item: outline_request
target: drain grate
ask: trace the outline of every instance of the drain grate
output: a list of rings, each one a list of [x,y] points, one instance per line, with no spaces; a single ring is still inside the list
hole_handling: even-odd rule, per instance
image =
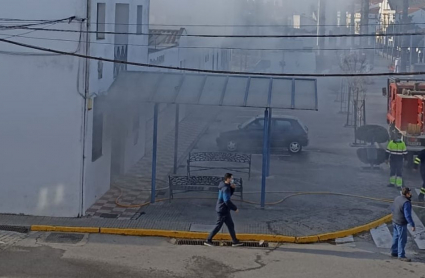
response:
[[[5,231],[9,231],[21,233],[27,233],[29,232],[29,228],[24,226],[14,226],[0,225],[0,230]]]
[[[50,235],[46,237],[45,242],[52,243],[59,243],[72,244],[76,244],[83,240],[84,236],[84,234],[79,234],[61,233],[51,233]]]
[[[199,246],[203,246],[205,241],[201,240],[191,240],[184,239],[180,240],[176,240],[175,244],[178,245],[184,245]],[[265,248],[269,248],[269,243],[265,242],[260,245],[260,243],[258,242],[243,242],[243,246],[241,247],[248,247]],[[213,244],[215,246],[225,246],[229,247],[233,245],[231,241],[214,241]]]

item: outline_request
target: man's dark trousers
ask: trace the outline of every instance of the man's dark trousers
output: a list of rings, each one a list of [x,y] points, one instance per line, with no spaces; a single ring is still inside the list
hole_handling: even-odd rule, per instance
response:
[[[224,223],[227,227],[231,236],[233,243],[237,243],[238,241],[236,237],[235,229],[234,227],[234,223],[232,219],[230,211],[224,214],[220,213],[217,213],[217,219],[216,226],[213,231],[212,231],[208,237],[208,241],[212,241],[213,237],[220,231]]]

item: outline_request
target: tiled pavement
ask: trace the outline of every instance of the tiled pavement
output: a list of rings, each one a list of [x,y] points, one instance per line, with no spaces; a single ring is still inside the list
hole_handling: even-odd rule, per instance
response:
[[[0,231],[0,250],[3,250],[24,239],[28,236],[27,234],[14,232],[12,231]]]
[[[132,206],[145,203],[150,198],[152,148],[148,148],[144,156],[128,173],[115,179],[111,186],[111,189],[105,194],[92,206],[86,212],[86,216],[94,218],[118,218],[122,220],[129,220],[141,209],[138,207],[130,207],[128,208],[117,206],[116,201],[120,195],[119,204],[127,206]],[[207,129],[209,125],[215,118],[217,110],[213,108],[198,107],[190,110],[186,118],[180,122],[179,149],[178,156],[181,163],[185,158],[189,151],[193,148],[197,141]],[[173,168],[174,154],[174,130],[166,128],[159,132],[164,134],[163,138],[159,140],[157,158],[157,189],[165,188],[168,186],[167,177]],[[158,189],[157,194],[160,196],[167,191]],[[147,140],[147,144],[151,144],[151,141]]]
[[[239,214],[234,213],[233,215],[238,233],[255,234],[272,234],[294,236],[306,236],[343,230],[365,224],[389,214],[386,209],[380,209],[369,215],[362,214],[354,215],[347,211],[338,210],[330,203],[333,197],[326,200],[329,205],[325,208],[321,207],[298,209],[285,207],[279,208],[271,208],[266,211],[260,210],[248,205],[238,204],[241,210]],[[215,200],[191,201],[188,206],[187,200],[175,200],[171,203],[166,202],[148,206],[145,210],[146,214],[137,219],[131,220],[95,218],[74,218],[44,217],[9,215],[0,215],[0,223],[5,226],[20,226],[42,225],[80,227],[136,228],[161,230],[190,231],[193,224],[210,226],[214,223],[216,215],[213,209]],[[227,229],[223,229],[223,233],[227,233]],[[339,217],[340,221],[334,220]]]

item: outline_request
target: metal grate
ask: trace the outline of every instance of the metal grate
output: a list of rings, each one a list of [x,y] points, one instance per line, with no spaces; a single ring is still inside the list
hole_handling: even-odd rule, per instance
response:
[[[21,233],[28,233],[29,231],[29,227],[21,226],[12,226],[4,225],[0,225],[0,230],[5,231],[9,231]]]
[[[201,240],[191,240],[183,239],[181,240],[176,240],[175,245],[184,245],[199,246],[203,246],[205,241]],[[265,248],[269,248],[269,243],[265,242],[260,245],[260,243],[258,242],[243,242],[243,246],[241,247],[248,247]],[[214,241],[213,244],[215,246],[222,246],[231,247],[233,242],[229,241]]]

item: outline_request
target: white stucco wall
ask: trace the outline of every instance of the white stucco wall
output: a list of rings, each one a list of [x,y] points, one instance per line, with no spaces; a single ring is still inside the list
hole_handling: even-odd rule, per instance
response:
[[[88,111],[84,129],[84,100],[80,94],[84,94],[85,60],[66,56],[39,56],[41,52],[0,43],[0,177],[0,213],[17,213],[48,216],[65,216],[74,217],[80,215],[110,188],[111,150],[111,135],[114,131],[108,124],[108,114],[104,117],[103,156],[92,163],[92,145],[93,111]],[[87,0],[1,0],[0,18],[37,19],[53,20],[75,16],[82,18],[87,18]],[[6,35],[25,35],[25,38],[16,36],[10,39],[34,45],[71,52],[85,53],[85,43],[78,47],[79,33],[62,33],[38,31],[25,34],[28,30],[1,31],[0,37],[6,38]],[[137,5],[144,5],[144,26],[142,32],[147,33],[149,18],[149,0],[93,1],[91,5],[91,30],[96,30],[97,2],[105,2],[107,7],[106,20],[106,31],[115,31],[115,3],[129,4],[129,32],[136,32]],[[139,142],[134,145],[133,115],[129,113],[128,132],[125,136],[125,168],[127,169],[144,155],[144,147],[145,119],[141,119],[139,130]],[[89,92],[91,97],[106,93],[113,80],[113,63],[103,63],[103,78],[98,80],[98,63],[90,61]],[[143,63],[147,62],[147,47],[135,45],[147,45],[148,36],[131,36],[128,41],[129,45],[128,60]],[[107,35],[105,40],[97,41],[96,34],[91,35],[90,55],[110,58],[114,58],[114,35]],[[75,21],[69,24],[64,22],[47,28],[79,30],[81,25]],[[85,139],[84,182],[83,186],[83,130],[86,135]],[[130,71],[137,68],[127,67]],[[87,39],[83,33],[82,40]]]
[[[116,132],[113,126],[108,125],[109,121],[105,118],[105,124],[103,148],[103,153],[102,157],[93,162],[91,161],[92,145],[93,111],[88,113],[87,126],[88,131],[87,136],[85,154],[87,158],[85,166],[84,207],[84,211],[88,208],[108,190],[110,189],[112,142],[112,134]],[[143,5],[143,27],[142,32],[147,34],[149,29],[149,0],[93,0],[91,8],[91,30],[96,31],[97,7],[98,3],[106,3],[106,32],[115,32],[120,30],[115,30],[115,14],[116,4],[128,4],[129,10],[128,33],[136,33],[137,29],[137,5]],[[128,108],[128,114],[124,116],[123,123],[125,132],[122,136],[123,148],[123,172],[128,171],[144,154],[144,125],[146,121],[141,115],[139,134],[139,139],[138,144],[134,144],[134,136],[132,126],[134,109]],[[98,77],[98,61],[90,61],[90,95],[94,96],[106,94],[114,79],[114,63],[103,62],[103,76],[100,80]],[[146,63],[148,57],[147,52],[148,36],[142,35],[128,35],[128,61],[142,63]],[[98,40],[95,33],[90,36],[90,56],[114,59],[115,34],[106,34],[105,39]],[[146,68],[133,66],[128,66],[127,70],[146,70]]]
[[[19,213],[35,215],[62,216],[76,216],[80,213],[81,195],[82,152],[83,100],[77,91],[78,58],[64,56],[36,56],[42,52],[0,43],[0,187],[0,213]],[[53,20],[72,16],[85,17],[85,1],[81,0],[66,1],[46,0],[1,0],[0,18],[37,19]],[[78,48],[78,43],[15,37],[10,40],[73,52]],[[29,37],[66,39],[78,41],[79,34],[49,34],[39,31],[24,35]],[[53,27],[79,30],[79,24],[58,24]],[[28,30],[16,30],[12,31],[2,31],[0,37],[7,38],[2,34],[17,35],[28,32]],[[84,81],[81,80],[80,90]]]

